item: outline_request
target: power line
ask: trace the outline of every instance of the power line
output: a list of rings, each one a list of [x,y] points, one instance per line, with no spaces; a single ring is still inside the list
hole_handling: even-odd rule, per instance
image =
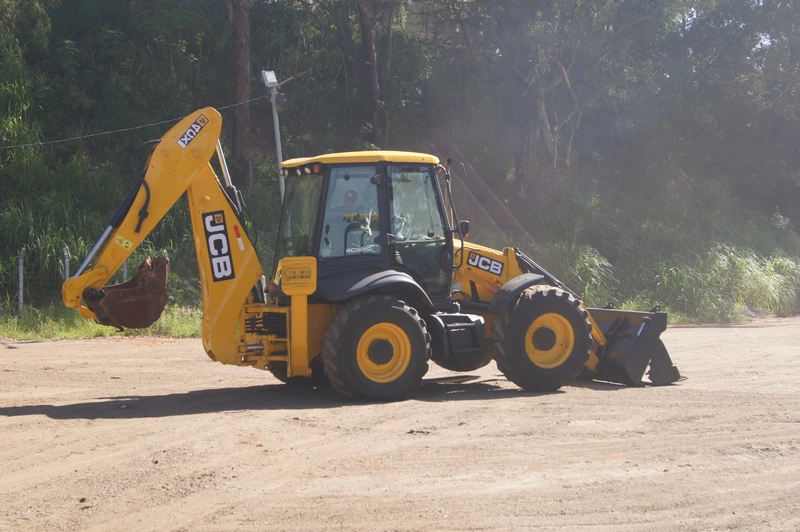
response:
[[[48,141],[43,141],[32,143],[4,146],[0,146],[0,150],[9,150],[9,149],[49,145],[102,136],[157,126],[182,120],[185,116],[180,117],[139,126],[124,128],[63,139]],[[269,93],[245,101],[215,108],[221,110],[227,109],[242,105],[271,96]]]

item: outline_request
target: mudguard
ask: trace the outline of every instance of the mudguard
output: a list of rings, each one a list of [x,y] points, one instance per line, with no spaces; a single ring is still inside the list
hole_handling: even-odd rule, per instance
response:
[[[329,302],[338,303],[366,293],[389,288],[395,289],[401,299],[405,293],[411,301],[407,303],[420,307],[418,310],[430,310],[434,308],[429,296],[415,280],[408,273],[391,270],[386,270],[368,274],[361,270],[351,272],[330,277],[319,279],[315,295]]]
[[[493,297],[489,304],[488,312],[498,314],[502,312],[510,303],[514,302],[525,289],[540,283],[544,280],[544,276],[537,274],[531,274],[529,273],[520,275],[505,283]]]

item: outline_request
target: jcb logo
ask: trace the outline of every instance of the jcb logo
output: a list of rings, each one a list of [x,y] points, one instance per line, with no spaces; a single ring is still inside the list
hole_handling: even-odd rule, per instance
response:
[[[181,148],[185,149],[192,141],[202,129],[208,122],[208,120],[204,115],[200,115],[198,118],[186,131],[178,140],[177,143]]]
[[[235,276],[225,221],[224,212],[218,211],[219,212],[203,213],[203,221],[209,256],[210,256],[212,279],[216,282],[234,278]]]
[[[500,262],[478,254],[473,252],[470,252],[467,262],[470,265],[497,275],[501,275],[503,270],[504,265]]]

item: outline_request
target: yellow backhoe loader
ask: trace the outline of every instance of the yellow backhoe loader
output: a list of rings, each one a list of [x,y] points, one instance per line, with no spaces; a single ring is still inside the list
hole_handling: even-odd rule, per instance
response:
[[[670,384],[680,378],[660,338],[668,320],[665,313],[586,308],[579,297],[517,248],[495,250],[465,241],[470,223],[458,220],[453,205],[449,167],[430,154],[393,151],[370,151],[331,154],[285,161],[280,172],[286,181],[274,268],[267,281],[243,222],[241,197],[231,182],[219,141],[222,118],[214,108],[203,108],[186,117],[151,147],[143,173],[76,274],[62,285],[63,303],[101,324],[119,327],[146,327],[158,319],[165,305],[168,259],[147,259],[128,282],[111,286],[104,285],[181,196],[187,194],[201,282],[203,311],[202,342],[209,357],[221,363],[265,369],[284,382],[331,385],[345,397],[370,400],[397,400],[409,397],[419,387],[431,361],[452,371],[472,371],[494,360],[502,373],[519,387],[536,392],[553,391],[580,376],[637,386]],[[217,153],[224,181],[215,174],[210,161]]]

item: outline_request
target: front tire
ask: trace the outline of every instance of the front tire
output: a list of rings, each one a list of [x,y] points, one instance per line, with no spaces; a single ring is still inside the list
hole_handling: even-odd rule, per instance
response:
[[[588,312],[579,301],[563,290],[550,286],[535,286],[525,290],[517,302],[498,316],[493,329],[492,346],[497,366],[506,378],[526,390],[537,392],[547,392],[556,390],[573,380],[581,373],[588,358],[591,345],[591,325]]]
[[[354,399],[391,401],[406,399],[419,387],[428,368],[428,361],[431,355],[430,338],[424,323],[416,310],[395,298],[387,295],[369,295],[357,299],[340,308],[326,331],[321,354],[326,374],[332,386],[343,396]]]

